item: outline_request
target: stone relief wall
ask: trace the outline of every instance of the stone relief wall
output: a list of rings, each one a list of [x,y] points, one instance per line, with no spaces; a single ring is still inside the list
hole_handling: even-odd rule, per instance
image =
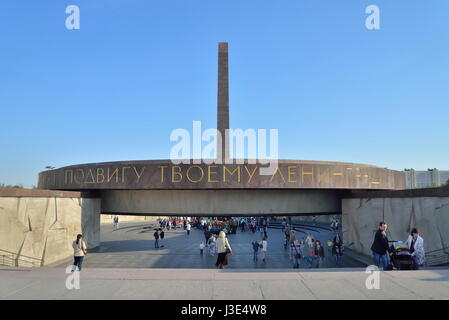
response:
[[[331,223],[337,219],[341,224],[342,220],[342,216],[337,214],[335,215],[319,215],[315,216],[315,218],[312,216],[293,216],[292,219],[292,223],[301,223],[310,224],[314,222],[319,223],[325,223],[329,225],[330,228]]]
[[[424,241],[428,266],[449,263],[449,197],[409,197],[407,198],[358,198],[342,200],[342,212],[344,239],[345,245],[357,252],[372,256],[370,248],[374,239],[374,235],[380,221],[388,222],[389,228],[387,234],[390,240],[406,240],[412,228],[417,226]]]
[[[6,264],[13,259],[16,265],[25,267],[36,266],[44,266],[73,256],[72,243],[78,233],[82,233],[89,249],[100,245],[100,199],[73,197],[59,197],[55,196],[37,197],[4,196],[0,195],[0,264]]]

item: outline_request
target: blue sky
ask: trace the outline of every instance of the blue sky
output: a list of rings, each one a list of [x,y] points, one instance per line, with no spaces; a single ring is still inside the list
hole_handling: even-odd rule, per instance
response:
[[[0,182],[30,186],[37,183],[37,173],[47,165],[58,167],[72,164],[107,161],[168,158],[172,144],[169,140],[170,132],[177,128],[192,128],[192,120],[201,120],[204,128],[213,128],[216,124],[217,42],[229,41],[231,128],[279,128],[279,158],[359,162],[400,170],[407,168],[426,169],[430,167],[449,169],[449,0],[353,0],[349,1],[321,0],[229,0],[225,1],[207,0],[92,0],[42,1],[4,0],[0,12]],[[373,32],[365,28],[365,8],[373,3],[381,9],[381,29]],[[65,29],[65,7],[78,4],[81,12],[81,30]]]

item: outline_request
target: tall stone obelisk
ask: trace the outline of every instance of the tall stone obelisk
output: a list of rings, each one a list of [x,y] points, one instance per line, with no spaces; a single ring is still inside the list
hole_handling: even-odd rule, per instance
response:
[[[229,129],[229,89],[228,66],[228,42],[220,42],[218,50],[218,87],[217,110],[217,129],[221,134],[222,139],[221,150],[221,158],[223,161],[228,154],[229,158],[229,143],[228,138],[226,134],[226,130]]]

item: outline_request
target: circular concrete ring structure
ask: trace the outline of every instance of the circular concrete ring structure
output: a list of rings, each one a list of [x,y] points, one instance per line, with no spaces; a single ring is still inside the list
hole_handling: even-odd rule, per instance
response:
[[[341,211],[340,199],[343,193],[352,190],[385,190],[404,189],[405,178],[402,172],[366,165],[350,163],[289,160],[279,160],[277,168],[269,175],[261,175],[259,170],[262,166],[246,160],[241,163],[225,164],[183,164],[174,164],[169,160],[150,160],[146,161],[133,161],[98,163],[70,166],[39,173],[39,189],[90,191],[98,192],[102,199],[102,213],[168,215],[186,214],[196,215],[261,215],[337,214]]]

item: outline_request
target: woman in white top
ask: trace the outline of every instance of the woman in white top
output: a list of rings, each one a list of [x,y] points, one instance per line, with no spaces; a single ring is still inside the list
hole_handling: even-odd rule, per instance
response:
[[[219,237],[216,242],[216,248],[218,255],[216,265],[218,267],[221,269],[228,264],[227,257],[227,253],[232,253],[232,249],[230,245],[226,236],[225,232],[221,231],[219,233]]]
[[[267,248],[268,244],[267,237],[264,237],[262,240],[262,256],[263,262],[266,262]]]
[[[314,239],[311,233],[308,233],[308,234],[305,241],[306,241],[307,244],[309,248],[309,250],[312,250],[314,247]]]
[[[419,232],[417,228],[413,228],[406,242],[407,245],[410,251],[413,261],[413,265],[415,270],[419,270],[420,266],[424,264],[425,259],[424,242],[423,238],[419,235]]]
[[[84,258],[87,253],[87,247],[85,243],[81,234],[77,234],[77,238],[74,242],[73,240],[72,246],[74,250],[74,267],[72,270],[72,272],[76,270],[81,271]]]

